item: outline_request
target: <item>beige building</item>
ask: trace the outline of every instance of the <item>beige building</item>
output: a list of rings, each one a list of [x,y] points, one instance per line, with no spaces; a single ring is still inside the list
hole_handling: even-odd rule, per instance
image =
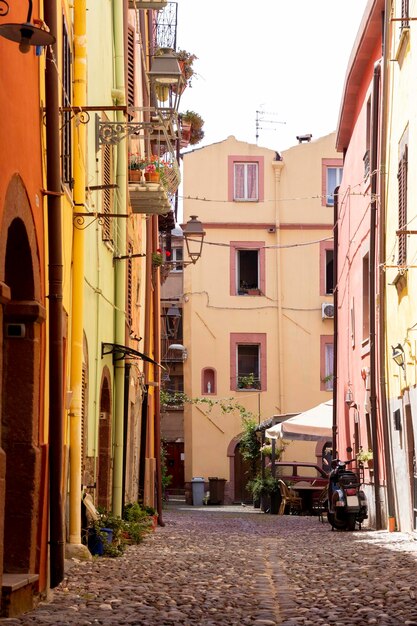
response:
[[[195,214],[204,225],[206,235],[202,258],[184,272],[183,314],[184,318],[183,342],[188,354],[184,367],[185,393],[190,396],[214,400],[232,398],[255,416],[259,422],[278,414],[301,412],[330,398],[332,389],[333,333],[332,291],[333,287],[333,191],[340,178],[342,161],[335,151],[335,134],[314,141],[307,135],[299,137],[299,144],[281,154],[228,137],[225,141],[190,152],[184,156],[184,222]],[[225,413],[216,406],[198,403],[185,406],[184,424],[186,485],[195,477],[217,477],[226,479],[226,501],[240,501],[244,492],[245,474],[238,446],[242,419],[236,412]],[[294,458],[294,445],[298,460],[321,460],[322,448],[310,442],[291,443],[286,452],[287,458]]]

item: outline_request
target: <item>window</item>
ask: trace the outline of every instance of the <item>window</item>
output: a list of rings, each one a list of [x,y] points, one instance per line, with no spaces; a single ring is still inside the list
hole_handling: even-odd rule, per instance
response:
[[[237,360],[237,387],[240,389],[246,388],[255,389],[260,389],[260,372],[259,355],[260,347],[257,343],[253,345],[243,344],[237,346],[237,352],[236,356]]]
[[[324,391],[333,391],[333,375],[334,361],[333,336],[321,336],[321,353],[320,357],[321,363],[320,365],[321,381],[320,389]]]
[[[362,340],[364,341],[369,338],[369,302],[370,298],[369,289],[369,253],[363,257],[362,264]]]
[[[406,144],[402,146],[401,155],[398,168],[398,224],[399,230],[406,230],[407,226],[407,204],[408,172],[408,145]],[[407,234],[398,234],[398,265],[403,266],[407,263]]]
[[[228,155],[228,202],[262,202],[264,198],[264,157],[254,157],[243,155]]]
[[[322,241],[320,244],[320,295],[332,295],[334,288],[334,277],[333,273],[334,265],[334,260],[333,243],[330,241]]]
[[[232,199],[242,201],[258,201],[258,163],[234,163],[234,195]]]
[[[72,161],[71,154],[72,138],[71,134],[72,124],[71,119],[72,115],[71,111],[63,111],[62,116],[61,149],[61,173],[63,182],[72,188]],[[71,107],[72,82],[71,69],[71,52],[67,28],[64,21],[63,26],[62,51],[63,58],[62,75],[62,107]]]
[[[322,206],[334,206],[334,190],[341,183],[343,170],[343,161],[340,159],[322,159]]]
[[[244,249],[236,250],[237,258],[237,291],[239,295],[247,294],[255,290],[259,293],[259,250],[251,249],[252,250]]]
[[[242,390],[249,389],[266,390],[266,333],[231,333],[230,338],[230,362],[231,382],[230,386],[231,390]]]
[[[363,159],[364,163],[364,178],[366,179],[370,172],[370,157],[371,135],[371,98],[369,98],[367,102],[366,109],[366,151]]]
[[[183,248],[178,247],[174,247],[173,249],[172,247],[172,261],[174,264],[172,271],[175,272],[182,272],[183,270],[183,266],[181,262],[183,261]]]
[[[261,295],[265,293],[265,242],[261,241],[232,241],[230,244],[230,295]]]

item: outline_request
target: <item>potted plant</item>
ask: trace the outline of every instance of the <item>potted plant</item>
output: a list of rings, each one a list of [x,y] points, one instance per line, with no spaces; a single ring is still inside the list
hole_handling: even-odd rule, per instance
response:
[[[193,64],[196,59],[197,61],[197,56],[184,50],[180,50],[175,53],[175,55],[177,58],[182,72],[185,80],[185,84],[182,91],[187,87],[185,86],[191,85],[191,79],[195,73],[193,68]]]
[[[190,145],[195,145],[201,141],[204,137],[204,132],[202,129],[204,122],[203,118],[197,113],[188,109],[187,111],[180,116],[181,122],[182,138],[185,143],[187,140]]]
[[[145,162],[143,158],[137,153],[129,154],[128,171],[129,169],[129,181],[140,182],[142,177],[142,172],[145,167]]]
[[[371,449],[366,450],[361,447],[360,447],[359,451],[356,456],[358,463],[364,465],[362,464],[367,463],[369,469],[373,469],[373,453]]]
[[[159,267],[163,265],[163,259],[162,250],[158,248],[157,251],[152,253],[152,263],[153,267]]]
[[[160,183],[160,178],[164,168],[164,164],[157,155],[151,155],[146,161],[144,165],[144,174],[146,182],[156,183]]]
[[[239,388],[244,388],[253,389],[255,384],[255,378],[253,373],[251,373],[246,375],[240,376],[238,382]]]

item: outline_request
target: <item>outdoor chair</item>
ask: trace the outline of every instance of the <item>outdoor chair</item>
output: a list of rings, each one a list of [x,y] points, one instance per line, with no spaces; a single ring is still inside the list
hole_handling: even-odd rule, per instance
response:
[[[327,513],[328,507],[328,489],[326,485],[320,493],[318,498],[314,501],[313,506],[313,512],[318,515],[319,521],[324,522],[324,513]]]
[[[295,510],[301,513],[302,509],[302,499],[294,491],[289,488],[284,481],[278,480],[279,487],[281,495],[281,502],[278,513],[280,515],[284,515],[287,505],[289,506],[289,510],[290,514]]]

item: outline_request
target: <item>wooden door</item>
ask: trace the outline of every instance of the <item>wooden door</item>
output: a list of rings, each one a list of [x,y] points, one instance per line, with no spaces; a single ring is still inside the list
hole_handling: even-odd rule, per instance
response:
[[[184,442],[169,442],[165,444],[167,474],[173,477],[168,489],[169,492],[181,491],[184,490]]]

